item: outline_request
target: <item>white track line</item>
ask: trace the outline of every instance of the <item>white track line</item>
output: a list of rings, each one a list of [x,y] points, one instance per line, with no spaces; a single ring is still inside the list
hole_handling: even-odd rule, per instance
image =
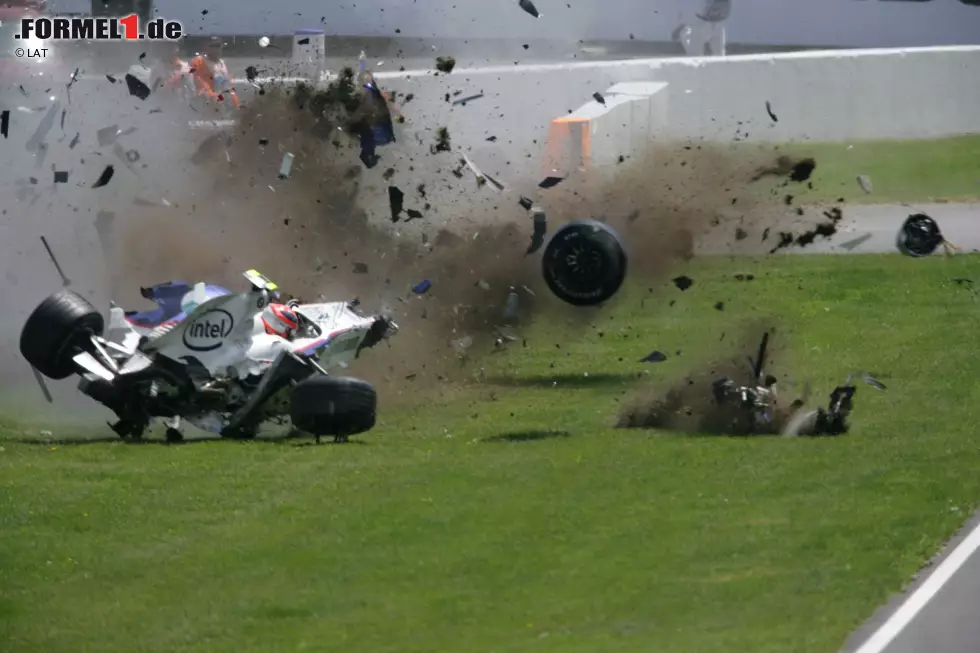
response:
[[[978,525],[943,561],[917,590],[910,595],[898,610],[860,647],[853,653],[882,653],[888,646],[957,572],[973,553],[980,549],[980,525]]]

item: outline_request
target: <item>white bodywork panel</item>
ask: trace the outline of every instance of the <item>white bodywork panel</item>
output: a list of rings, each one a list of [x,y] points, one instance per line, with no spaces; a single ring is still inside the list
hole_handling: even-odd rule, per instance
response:
[[[348,363],[356,354],[357,348],[374,322],[374,318],[366,318],[353,311],[345,301],[297,305],[292,308],[309,323],[291,340],[266,332],[262,319],[262,311],[268,304],[268,293],[262,290],[216,297],[199,304],[194,299],[202,296],[204,283],[196,285],[185,302],[191,313],[168,332],[158,336],[146,347],[174,360],[187,363],[190,358],[196,359],[216,378],[231,376],[240,378],[263,374],[283,348],[304,355],[317,355],[319,364],[325,369]],[[105,339],[135,353],[141,338],[152,333],[155,329],[136,326],[126,320],[122,309],[114,306],[111,310]]]

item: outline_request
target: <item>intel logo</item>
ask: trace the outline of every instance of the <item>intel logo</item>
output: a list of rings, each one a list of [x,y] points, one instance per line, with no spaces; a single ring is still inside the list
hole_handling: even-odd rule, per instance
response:
[[[232,331],[234,324],[232,316],[227,311],[220,309],[213,309],[195,318],[185,326],[183,333],[183,343],[189,350],[202,352],[212,351],[221,347],[223,341]]]

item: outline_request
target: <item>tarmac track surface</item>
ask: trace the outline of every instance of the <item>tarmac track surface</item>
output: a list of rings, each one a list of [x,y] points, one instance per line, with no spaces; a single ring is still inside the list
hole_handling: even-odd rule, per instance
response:
[[[980,251],[980,203],[909,204],[856,204],[843,207],[844,217],[839,224],[838,233],[828,238],[818,238],[806,248],[792,247],[780,250],[785,253],[802,254],[866,254],[896,252],[896,236],[905,219],[911,214],[924,213],[935,218],[948,242],[964,253]],[[725,233],[716,238],[707,238],[696,253],[703,255],[722,255],[758,253],[758,245],[751,234],[744,245],[732,241],[730,234]],[[812,218],[794,218],[777,221],[771,228],[772,233],[780,229],[801,231],[801,227],[811,227],[816,221]],[[980,653],[980,639],[977,647],[972,653]]]

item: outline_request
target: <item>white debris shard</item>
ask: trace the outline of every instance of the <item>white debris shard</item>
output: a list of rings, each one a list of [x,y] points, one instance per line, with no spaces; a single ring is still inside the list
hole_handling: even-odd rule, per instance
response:
[[[863,191],[867,194],[872,194],[873,190],[873,185],[871,180],[868,175],[859,175],[857,178],[857,182]]]
[[[280,179],[285,179],[289,177],[294,159],[294,155],[287,151],[284,155],[280,166],[278,175]]]

